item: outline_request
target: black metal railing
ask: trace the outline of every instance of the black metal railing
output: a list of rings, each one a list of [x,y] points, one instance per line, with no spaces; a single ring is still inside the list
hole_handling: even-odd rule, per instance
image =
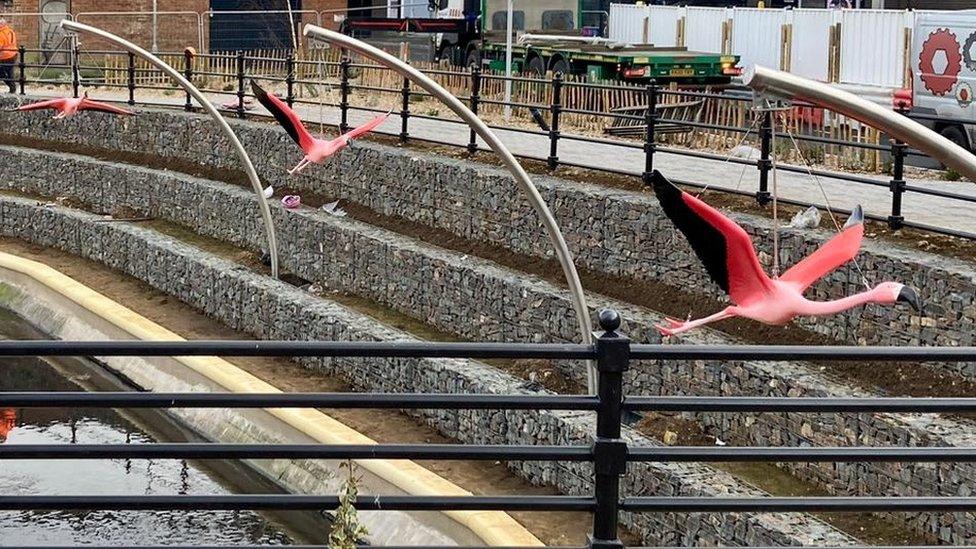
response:
[[[483,97],[486,80],[511,81],[516,84],[545,87],[549,103],[508,102],[509,108],[535,110],[540,129],[503,125],[490,125],[493,129],[548,138],[548,155],[518,154],[520,158],[542,162],[551,169],[566,166],[645,178],[652,170],[657,152],[753,167],[759,172],[756,191],[715,187],[711,190],[753,197],[761,205],[769,204],[773,152],[778,145],[790,146],[786,136],[773,134],[771,113],[755,113],[763,119],[758,129],[662,117],[666,97],[702,100],[717,99],[742,103],[752,102],[751,93],[731,87],[722,93],[666,89],[651,82],[645,87],[646,113],[638,115],[569,108],[565,104],[567,89],[590,88],[616,92],[635,92],[633,86],[566,81],[560,73],[549,77],[507,77],[473,69],[468,76],[468,94],[460,97],[477,114],[480,105],[506,106],[506,102]],[[202,88],[207,93],[237,96],[236,108],[231,110],[241,119],[249,116],[244,101],[251,96],[246,81],[253,77],[285,84],[285,100],[288,104],[338,108],[340,112],[339,130],[348,132],[350,111],[382,113],[387,110],[353,105],[350,98],[355,91],[389,95],[398,99],[400,109],[394,112],[401,120],[399,131],[391,134],[403,142],[416,141],[464,147],[473,154],[481,149],[473,130],[467,144],[409,133],[411,119],[464,124],[456,119],[410,111],[411,98],[430,95],[412,87],[406,79],[397,87],[368,86],[355,83],[353,70],[389,70],[379,65],[354,62],[346,57],[337,62],[253,57],[237,52],[230,54],[183,54],[183,73],[190,78],[220,78],[235,82],[232,88]],[[933,196],[951,201],[976,204],[976,196],[912,185],[905,181],[904,169],[907,158],[926,155],[894,140],[884,144],[800,134],[791,137],[798,142],[883,153],[890,163],[890,178],[886,181],[879,178],[776,162],[779,171],[846,182],[856,185],[889,189],[888,216],[867,214],[867,218],[887,224],[892,229],[909,227],[976,240],[976,234],[949,226],[926,224],[906,218],[902,208],[911,195]],[[128,104],[136,104],[136,90],[175,90],[174,85],[140,84],[139,75],[147,69],[136,69],[134,56],[125,52],[72,50],[69,63],[62,65],[29,63],[26,58],[48,51],[21,48],[18,62],[20,94],[25,94],[29,84],[67,83],[63,80],[42,79],[44,69],[70,70],[70,84],[75,95],[87,84],[128,89]],[[664,126],[718,131],[744,136],[755,134],[760,158],[731,158],[725,155],[662,144],[660,140]],[[611,121],[624,120],[644,125],[642,142],[581,135],[565,131],[560,118],[566,114],[582,114]],[[580,142],[643,151],[645,158],[643,169],[622,167],[619,163],[573,162],[559,155],[562,144],[567,142]],[[88,72],[110,72],[120,70],[81,63],[83,58],[128,56],[127,84],[106,84],[82,77]],[[339,102],[305,100],[295,95],[296,86],[325,84],[338,86]],[[951,125],[965,128],[975,121],[905,112],[906,116],[936,127]],[[280,62],[287,75],[253,74],[248,68],[256,61]],[[202,71],[194,68],[195,59],[216,59],[236,68],[233,72]],[[335,75],[315,80],[296,78],[307,68]],[[829,207],[822,203],[780,198],[779,203],[801,206]],[[457,71],[427,70],[428,74],[457,77]],[[679,184],[701,188],[706,186],[700,182],[675,179]],[[140,104],[173,107],[172,103],[144,100]],[[188,96],[183,108],[193,110],[192,102]],[[29,78],[31,70],[42,70],[37,78]],[[845,208],[832,208],[838,214],[849,214]],[[794,106],[812,108],[816,106],[797,102]],[[541,113],[548,113],[550,121],[541,120]]]
[[[599,316],[601,329],[592,345],[562,344],[275,341],[102,342],[0,341],[0,356],[244,356],[418,358],[521,358],[595,361],[598,372],[597,395],[505,394],[408,394],[284,393],[266,394],[102,392],[0,392],[0,406],[7,408],[297,408],[447,410],[571,410],[596,413],[596,427],[591,444],[555,445],[505,445],[387,444],[365,445],[176,443],[143,444],[42,444],[0,445],[0,460],[112,459],[397,459],[592,462],[592,493],[587,495],[508,495],[448,496],[374,495],[356,501],[357,509],[383,511],[499,510],[504,511],[586,511],[594,516],[589,548],[623,549],[618,533],[619,513],[920,512],[976,512],[976,497],[717,497],[631,496],[621,493],[620,482],[630,462],[976,462],[976,447],[637,447],[621,436],[625,412],[810,413],[878,413],[882,412],[969,413],[976,411],[976,398],[811,398],[765,397],[625,396],[622,378],[635,361],[726,359],[863,361],[976,361],[976,348],[737,346],[683,346],[637,345],[619,331],[620,319],[616,312],[604,309]],[[251,494],[215,495],[30,495],[0,495],[0,510],[332,510],[340,504],[337,495]]]

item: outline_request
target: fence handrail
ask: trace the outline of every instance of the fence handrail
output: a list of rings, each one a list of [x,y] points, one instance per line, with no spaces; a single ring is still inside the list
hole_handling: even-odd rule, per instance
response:
[[[0,511],[32,509],[38,511],[123,510],[261,510],[272,511],[305,510],[315,511],[336,509],[341,503],[339,496],[276,494],[236,494],[230,495],[30,495],[17,496],[0,495]],[[358,510],[379,511],[592,511],[596,504],[593,497],[560,495],[474,496],[445,496],[372,495],[358,499],[354,505]]]
[[[594,447],[579,445],[484,445],[419,443],[411,444],[324,444],[169,443],[135,444],[30,444],[0,445],[0,460],[193,459],[308,459],[375,460],[423,459],[427,460],[592,462],[595,457]],[[625,459],[631,462],[777,462],[810,463],[904,463],[976,462],[976,447],[813,447],[653,446],[629,448]]]
[[[5,340],[0,342],[0,356],[196,356],[301,357],[306,356],[416,358],[463,358],[486,359],[523,358],[561,360],[594,360],[599,352],[596,345],[564,343],[423,342],[381,342],[225,340],[169,341],[123,341]],[[918,362],[976,362],[976,347],[875,346],[751,345],[674,345],[632,344],[629,357],[634,360],[751,360],[774,361],[884,361],[893,363]]]
[[[92,393],[46,391],[42,392],[0,392],[0,405],[19,408],[40,408],[66,406],[81,408],[317,408],[354,409],[422,409],[435,408],[447,410],[543,410],[596,411],[600,401],[594,396],[576,395],[531,394],[499,395],[495,394],[371,393],[367,395],[356,393],[250,393],[246,394],[226,393],[160,393],[102,392]]]
[[[161,11],[104,11],[82,12],[77,12],[76,17],[85,16],[121,16],[125,15],[138,16],[165,15],[200,15],[200,13],[195,11],[183,10],[164,11],[160,10]]]

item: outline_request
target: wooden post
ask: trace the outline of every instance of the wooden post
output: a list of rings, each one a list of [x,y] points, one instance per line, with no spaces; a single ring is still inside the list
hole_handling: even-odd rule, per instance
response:
[[[686,42],[686,17],[681,17],[677,19],[676,28],[676,42],[675,46],[680,48],[685,46]]]
[[[792,24],[785,24],[781,26],[780,59],[780,70],[788,72],[791,70],[792,64],[792,44],[793,28]]]
[[[646,15],[643,21],[642,38],[642,44],[650,44],[650,17]]]
[[[732,41],[733,21],[730,19],[724,21],[722,25],[722,55],[731,55],[732,45]]]
[[[913,85],[912,78],[912,61],[913,29],[906,27],[904,30],[903,45],[903,49],[902,53],[904,66],[903,75],[903,89],[911,89]]]
[[[840,81],[841,67],[841,24],[838,23],[830,27],[829,40],[828,77],[828,81],[836,83]]]

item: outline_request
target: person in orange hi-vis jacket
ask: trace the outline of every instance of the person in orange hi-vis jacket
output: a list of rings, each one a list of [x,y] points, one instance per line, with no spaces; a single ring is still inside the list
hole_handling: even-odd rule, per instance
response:
[[[16,410],[8,408],[6,409],[0,410],[0,444],[6,441],[10,432],[16,427],[17,417]]]
[[[0,16],[0,80],[7,84],[10,93],[16,93],[16,88],[15,81],[13,76],[15,63],[18,55],[18,46],[16,33],[4,17]]]

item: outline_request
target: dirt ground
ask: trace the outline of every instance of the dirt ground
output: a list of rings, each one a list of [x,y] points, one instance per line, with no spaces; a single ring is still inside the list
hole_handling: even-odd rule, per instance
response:
[[[55,250],[3,237],[0,241],[0,250],[44,263],[79,281],[188,339],[253,339],[247,335],[231,330],[195,311],[187,305],[128,276],[93,262]],[[534,486],[517,477],[499,462],[430,461],[420,460],[422,465],[475,494],[497,494],[553,495],[558,493],[553,488]],[[440,435],[434,430],[399,412],[378,410],[324,410],[338,420],[380,442],[389,443],[419,443],[449,444],[455,442]],[[303,368],[289,360],[277,358],[238,358],[228,359],[234,364],[285,391],[304,392],[349,392],[349,386],[338,380]],[[548,545],[579,545],[585,543],[591,522],[589,513],[541,513],[513,512],[512,516]],[[631,545],[637,540],[630,534]]]

